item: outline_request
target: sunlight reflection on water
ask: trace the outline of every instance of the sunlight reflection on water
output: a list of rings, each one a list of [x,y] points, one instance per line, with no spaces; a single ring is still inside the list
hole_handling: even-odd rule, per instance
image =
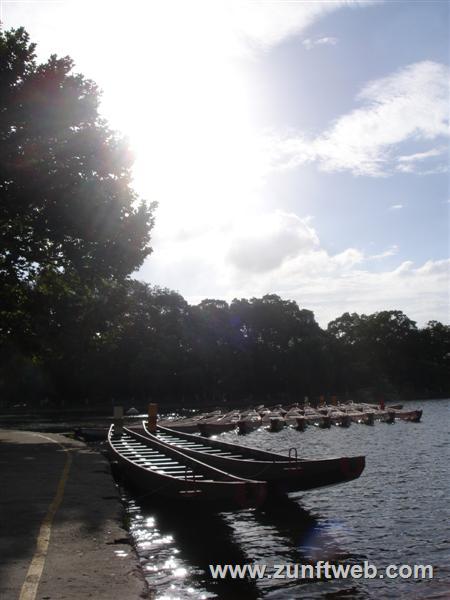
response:
[[[397,422],[393,425],[378,423],[373,427],[355,424],[348,429],[319,430],[311,427],[302,433],[289,429],[276,433],[260,430],[239,438],[235,433],[225,434],[223,439],[285,453],[294,445],[303,457],[317,457],[366,454],[366,470],[359,479],[344,485],[305,492],[292,499],[258,510],[215,513],[171,506],[166,503],[158,505],[141,502],[126,494],[126,504],[131,523],[130,527],[149,585],[158,600],[225,598],[231,600],[265,598],[356,599],[406,597],[416,599],[445,598],[450,586],[450,541],[444,525],[448,522],[447,495],[448,487],[448,417],[450,401],[411,402],[411,408],[424,407],[423,423]],[[328,560],[344,564],[353,564],[368,560],[381,569],[389,564],[433,564],[436,568],[434,581],[370,580],[308,581],[263,579],[255,581],[235,580],[214,581],[209,572],[208,564],[243,564],[253,562],[271,565],[285,563],[304,563],[318,560]]]

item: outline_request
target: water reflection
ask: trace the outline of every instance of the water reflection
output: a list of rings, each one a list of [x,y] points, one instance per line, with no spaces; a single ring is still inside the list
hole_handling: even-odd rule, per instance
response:
[[[242,598],[251,600],[279,589],[287,589],[298,582],[291,579],[275,580],[267,578],[256,580],[226,578],[213,580],[208,566],[217,564],[243,565],[249,563],[266,564],[271,573],[275,564],[309,563],[319,555],[321,559],[342,560],[350,556],[339,546],[334,527],[321,525],[316,516],[302,508],[298,502],[287,498],[265,505],[263,509],[218,513],[192,508],[187,509],[170,502],[155,502],[144,498],[134,499],[124,492],[130,523],[130,527],[147,580],[155,598]]]
[[[130,530],[134,538],[147,580],[155,598],[188,598],[203,599],[217,597],[247,598],[251,600],[258,597],[254,583],[246,580],[212,580],[208,564],[243,564],[249,560],[235,540],[233,529],[224,517],[228,513],[218,513],[193,507],[187,507],[167,501],[157,502],[146,499],[135,500],[129,497],[125,500],[130,518]],[[251,510],[234,513],[235,517],[246,519],[246,514]]]
[[[448,475],[448,402],[427,402],[426,419],[422,424],[397,423],[393,426],[378,424],[372,428],[355,425],[348,429],[317,430],[313,427],[303,433],[287,429],[274,435],[261,430],[239,439],[239,443],[285,452],[294,445],[303,457],[318,457],[350,454],[367,456],[367,467],[361,478],[345,485],[315,490],[266,505],[263,509],[216,513],[190,509],[165,503],[158,505],[148,499],[134,497],[128,501],[131,527],[154,599],[217,598],[234,600],[264,598],[287,600],[299,598],[337,600],[406,597],[416,599],[448,597],[450,574],[450,544],[446,530]],[[243,565],[249,563],[267,564],[269,568],[275,564],[308,564],[318,560],[347,565],[360,564],[366,559],[381,569],[390,564],[435,564],[435,575],[432,581],[394,580],[323,580],[273,579],[242,580],[236,579],[212,580],[208,564]],[[226,434],[225,438],[237,441],[237,435]]]
[[[159,503],[143,498],[136,500],[124,493],[130,521],[130,530],[134,538],[144,572],[154,598],[171,600],[187,598],[200,599],[214,598],[255,599],[263,596],[292,598],[292,587],[302,585],[321,582],[301,581],[292,576],[285,579],[262,578],[253,580],[228,578],[213,580],[208,565],[242,565],[250,563],[267,565],[268,573],[274,574],[274,565],[287,564],[309,564],[319,559],[335,562],[355,562],[362,557],[352,557],[340,544],[342,526],[336,523],[321,523],[318,516],[304,509],[298,501],[287,498],[265,505],[263,509],[216,513],[192,508],[188,509],[169,502]],[[351,590],[345,587],[332,593],[329,598],[346,598]],[[352,596],[356,598],[364,597],[359,593]]]

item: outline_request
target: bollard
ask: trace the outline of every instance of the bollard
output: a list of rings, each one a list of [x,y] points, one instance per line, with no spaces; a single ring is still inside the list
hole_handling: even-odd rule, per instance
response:
[[[156,403],[150,403],[148,406],[148,414],[147,427],[150,432],[155,434],[156,433],[157,415],[157,409],[158,407]]]
[[[114,435],[119,436],[121,436],[123,432],[123,416],[124,412],[122,406],[114,406],[113,413]]]
[[[331,404],[335,406],[337,406],[337,397],[338,396],[334,395],[332,396],[331,397]]]

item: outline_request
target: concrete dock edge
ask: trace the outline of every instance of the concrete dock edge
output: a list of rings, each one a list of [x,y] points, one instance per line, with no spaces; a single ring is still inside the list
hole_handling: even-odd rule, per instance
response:
[[[83,443],[61,435],[7,430],[0,430],[0,472],[2,476],[2,491],[0,497],[1,530],[0,543],[0,597],[5,600],[30,600],[34,598],[42,600],[82,600],[86,598],[98,600],[133,600],[150,597],[138,557],[124,525],[123,508],[107,459],[99,452]]]

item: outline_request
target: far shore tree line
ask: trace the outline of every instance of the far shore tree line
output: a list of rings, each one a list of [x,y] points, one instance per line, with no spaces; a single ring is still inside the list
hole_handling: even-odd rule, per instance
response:
[[[35,307],[25,330],[15,332],[15,337],[4,341],[1,373],[2,397],[11,403],[24,402],[37,405],[69,407],[118,404],[142,406],[154,400],[163,406],[240,405],[302,401],[306,395],[312,400],[320,395],[337,395],[341,399],[389,400],[415,398],[448,397],[450,384],[450,328],[434,320],[421,329],[401,311],[384,311],[368,315],[345,313],[323,329],[317,324],[312,311],[299,308],[296,302],[269,295],[258,298],[233,300],[230,304],[221,300],[207,299],[194,306],[173,291],[131,280],[109,288],[85,304],[82,297],[61,296],[56,306],[42,299]]]
[[[450,394],[450,328],[434,320],[421,329],[401,311],[383,311],[370,315],[344,314],[322,329],[315,320],[313,312],[273,294],[230,302],[210,298],[193,307],[177,292],[133,280],[131,276],[151,253],[150,236],[154,221],[155,204],[140,200],[132,189],[132,156],[125,140],[110,129],[98,112],[100,93],[93,82],[74,72],[71,59],[53,57],[39,65],[27,33],[23,29],[0,31],[0,404],[74,407],[115,403],[143,405],[150,400],[173,406],[291,402],[331,393],[344,398],[444,397]]]

